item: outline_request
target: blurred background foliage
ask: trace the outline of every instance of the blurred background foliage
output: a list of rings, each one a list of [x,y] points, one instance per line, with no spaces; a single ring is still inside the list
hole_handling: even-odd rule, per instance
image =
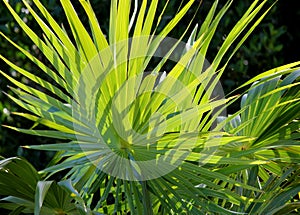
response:
[[[237,53],[230,63],[222,79],[222,84],[226,94],[250,78],[262,72],[280,65],[289,63],[300,59],[300,54],[299,50],[300,44],[300,32],[298,28],[300,21],[300,11],[297,0],[291,0],[287,1],[279,0],[258,28],[254,32]],[[19,146],[24,145],[42,144],[56,141],[22,134],[0,126],[0,156],[9,157],[17,155],[26,157],[37,169],[43,168],[51,158],[53,154],[49,152],[32,151],[23,149]],[[38,50],[25,35],[15,22],[1,0],[0,7],[0,30],[14,41],[27,50],[29,50],[41,59],[46,61]],[[242,15],[253,0],[234,1],[231,8],[222,21],[216,33],[214,41],[209,50],[210,61],[215,55],[219,47],[220,42],[224,39],[229,31]],[[10,83],[2,77],[0,77],[0,124],[7,124],[18,127],[29,128],[34,125],[29,121],[22,118],[13,116],[13,112],[18,109],[17,105],[11,102],[3,92],[11,93],[8,87]],[[0,53],[18,65],[27,69],[34,73],[38,73],[38,68],[14,48],[2,37],[0,37]],[[190,28],[193,28],[197,23],[201,23],[213,1],[207,0],[203,0],[200,9],[197,10],[197,5],[191,10],[170,36],[178,38],[187,26],[196,11],[197,13]],[[90,0],[98,18],[103,31],[108,34],[109,12],[110,0]],[[26,23],[36,32],[42,36],[41,30],[23,5],[20,0],[10,0],[10,2]],[[60,6],[59,1],[53,0],[41,0],[57,21],[63,24],[67,31],[69,30],[66,19]],[[167,21],[173,17],[183,0],[171,0],[162,19]],[[2,61],[0,63],[0,69],[21,80],[23,83],[30,84],[27,79],[21,76]],[[158,10],[162,11],[165,4],[166,0],[161,0]],[[84,14],[78,4],[74,1],[76,9],[79,14]],[[88,25],[86,17],[79,15],[83,22]],[[225,4],[226,0],[220,0],[220,7]]]

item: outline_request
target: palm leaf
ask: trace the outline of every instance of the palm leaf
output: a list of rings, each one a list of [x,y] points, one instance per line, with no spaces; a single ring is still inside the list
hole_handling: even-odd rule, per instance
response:
[[[50,166],[38,173],[26,162],[18,158],[3,160],[0,177],[1,195],[8,195],[1,206],[17,213],[57,213],[62,211],[67,214],[86,214],[94,212],[108,214],[128,212],[132,214],[177,213],[200,214],[214,213],[218,214],[249,213],[275,213],[292,210],[298,207],[290,198],[300,190],[296,182],[285,187],[283,180],[292,181],[299,150],[299,77],[298,62],[267,71],[248,81],[242,87],[253,85],[243,94],[240,110],[227,118],[218,116],[232,103],[238,100],[238,96],[226,98],[222,95],[216,95],[216,90],[220,87],[219,80],[229,61],[271,8],[263,9],[268,0],[253,2],[229,33],[211,64],[206,66],[205,56],[219,24],[232,2],[228,1],[217,13],[218,1],[214,2],[203,24],[192,31],[187,44],[182,41],[191,26],[192,20],[179,40],[171,43],[171,48],[166,51],[164,45],[171,41],[167,36],[175,28],[196,1],[188,0],[159,33],[157,30],[167,6],[167,2],[161,14],[156,14],[159,1],[142,1],[138,12],[139,1],[111,0],[109,31],[108,40],[104,35],[89,1],[79,1],[89,20],[89,30],[83,24],[71,2],[62,0],[61,4],[71,30],[70,37],[38,0],[33,0],[36,10],[24,0],[25,5],[43,31],[45,37],[39,38],[5,0],[5,4],[19,25],[52,65],[48,66],[11,40],[1,32],[2,36],[56,82],[47,81],[13,64],[10,60],[0,56],[8,65],[45,89],[46,93],[19,82],[2,71],[0,73],[20,89],[11,88],[14,94],[7,96],[30,113],[14,113],[35,122],[30,129],[8,127],[23,133],[66,140],[58,144],[26,146],[24,148],[59,151]],[[171,58],[176,56],[177,62],[168,74],[159,71],[167,61],[162,59],[152,67],[156,70],[144,75],[152,60],[156,56]],[[48,178],[64,170],[68,170],[61,182],[41,180],[39,173]],[[13,174],[7,175],[6,168],[25,177],[23,182]],[[39,130],[38,124],[46,125],[50,130]],[[18,183],[25,184],[20,190],[14,190]],[[279,199],[285,199],[280,205],[275,204]],[[35,179],[30,181],[25,176],[30,175]],[[213,126],[219,118],[220,124]],[[12,160],[18,163],[14,167]],[[287,188],[280,192],[280,187]]]

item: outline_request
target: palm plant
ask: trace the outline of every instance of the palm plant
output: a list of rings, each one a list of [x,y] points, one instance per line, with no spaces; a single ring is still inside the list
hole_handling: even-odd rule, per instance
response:
[[[83,25],[70,0],[60,0],[70,27],[70,33],[59,25],[39,0],[34,0],[30,3],[24,0],[25,5],[41,28],[44,34],[42,39],[20,18],[7,1],[4,2],[14,18],[51,64],[47,65],[0,32],[9,42],[40,68],[52,81],[46,80],[16,65],[4,56],[0,56],[7,64],[36,84],[41,90],[19,82],[2,71],[0,73],[18,87],[10,89],[16,94],[7,96],[30,113],[13,113],[33,121],[34,125],[29,129],[5,126],[23,133],[61,139],[62,143],[43,145],[23,146],[32,149],[58,151],[47,168],[38,172],[28,162],[21,158],[2,159],[0,163],[0,195],[6,196],[1,199],[0,207],[12,210],[13,214],[27,213],[42,214],[126,214],[226,214],[239,213],[262,214],[285,213],[297,210],[299,206],[294,197],[300,190],[298,165],[299,157],[299,118],[300,114],[298,62],[267,71],[250,80],[239,88],[249,87],[242,96],[240,110],[229,116],[225,116],[226,108],[239,99],[240,95],[232,96],[225,99],[219,91],[219,80],[231,58],[271,8],[264,9],[267,1],[254,1],[226,37],[212,62],[208,66],[205,57],[218,25],[233,1],[229,1],[217,12],[218,1],[214,2],[201,27],[196,26],[190,34],[187,44],[182,41],[189,32],[192,20],[180,39],[174,40],[167,37],[196,1],[190,0],[182,6],[174,17],[157,33],[163,12],[156,15],[158,0],[148,1],[111,0],[109,31],[107,38],[102,31],[89,1],[79,1],[89,20],[89,29]],[[164,66],[170,59],[177,62],[168,74],[162,73]],[[59,182],[53,181],[57,174],[64,174]],[[40,125],[48,126],[49,130],[38,129]],[[161,57],[160,61],[153,61],[153,57]]]

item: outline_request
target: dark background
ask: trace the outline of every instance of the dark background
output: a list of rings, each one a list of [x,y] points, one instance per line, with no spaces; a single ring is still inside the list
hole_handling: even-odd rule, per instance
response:
[[[279,1],[264,20],[245,43],[231,61],[222,78],[222,84],[225,91],[227,93],[257,74],[280,65],[289,63],[300,60],[300,33],[299,29],[300,17],[300,8],[297,0]],[[20,145],[26,145],[52,143],[56,140],[30,136],[21,134],[0,126],[0,155],[5,157],[16,156],[24,156],[39,169],[44,168],[47,163],[51,158],[53,154],[48,152],[33,151],[22,149]],[[226,36],[233,25],[242,15],[248,7],[252,1],[248,0],[240,1],[234,1],[230,9],[222,20],[208,53],[207,60],[212,60],[217,51],[221,41]],[[13,19],[2,1],[0,2],[0,30],[24,48],[29,50],[41,59],[43,58],[39,51],[31,42],[21,30]],[[33,123],[13,115],[12,112],[22,110],[12,103],[3,92],[11,93],[6,85],[12,85],[6,79],[0,76],[0,124],[9,125],[25,128],[30,128]],[[39,73],[38,69],[27,59],[0,36],[0,54],[8,58],[18,65],[38,75]],[[105,33],[108,33],[109,13],[110,0],[91,0],[94,9],[98,17],[100,23]],[[23,4],[18,0],[10,0],[11,5],[23,18],[34,31],[41,35],[41,31],[30,14],[27,14]],[[59,23],[63,23],[67,23],[58,0],[42,0],[43,3],[49,10]],[[195,12],[197,7],[196,3],[183,20],[178,26],[175,31],[172,31],[170,36],[177,38],[182,33]],[[201,24],[213,1],[208,0],[204,0],[193,22]],[[162,21],[166,22],[172,18],[181,2],[177,0],[171,0]],[[0,69],[27,84],[32,84],[28,80],[9,68],[4,62],[0,61]],[[78,2],[74,1],[75,7],[80,14],[83,14]],[[165,2],[161,0],[158,10],[161,11]],[[87,20],[84,16],[80,16],[83,23],[87,24]],[[220,0],[220,8],[226,1]],[[233,111],[237,107],[231,107]],[[68,29],[66,24],[64,26]]]

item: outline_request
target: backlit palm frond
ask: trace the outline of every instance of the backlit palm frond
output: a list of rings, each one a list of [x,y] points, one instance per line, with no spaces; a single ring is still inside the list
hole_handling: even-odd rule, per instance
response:
[[[219,23],[233,1],[229,1],[217,12],[218,1],[214,2],[202,25],[193,29],[187,44],[182,41],[189,31],[192,19],[183,35],[177,40],[167,37],[191,7],[197,5],[194,0],[187,1],[161,31],[157,30],[163,14],[157,14],[158,0],[149,1],[111,0],[108,36],[104,35],[89,1],[79,1],[89,19],[89,26],[85,27],[70,0],[60,0],[69,24],[69,32],[61,27],[38,0],[33,0],[31,4],[24,0],[23,2],[43,31],[43,38],[39,37],[18,15],[6,0],[4,2],[20,26],[52,65],[47,65],[18,45],[1,32],[2,36],[40,68],[48,76],[47,80],[21,68],[2,56],[0,58],[15,70],[46,90],[45,91],[23,84],[1,71],[17,88],[10,88],[16,94],[7,96],[30,113],[14,113],[35,122],[31,129],[8,127],[24,133],[61,139],[62,143],[43,145],[24,146],[33,149],[58,151],[51,166],[39,172],[46,175],[43,181],[36,180],[33,185],[37,190],[30,190],[30,205],[12,201],[15,205],[5,205],[6,208],[26,212],[34,210],[37,215],[44,207],[56,208],[55,203],[46,201],[57,192],[74,197],[75,205],[59,207],[62,213],[72,214],[71,210],[77,210],[81,213],[98,213],[111,214],[115,213],[146,214],[184,213],[199,214],[231,214],[235,211],[256,211],[255,199],[263,195],[265,191],[273,190],[265,176],[275,166],[280,168],[280,162],[294,163],[297,157],[292,151],[290,156],[281,156],[286,146],[280,145],[280,141],[289,140],[291,150],[296,149],[299,130],[298,117],[299,98],[297,79],[299,74],[294,71],[298,63],[267,72],[249,81],[246,85],[254,83],[242,100],[241,111],[216,126],[216,121],[230,103],[236,101],[236,97],[224,98],[219,81],[229,60],[269,10],[260,13],[267,1],[254,1],[220,46],[218,53],[209,65],[205,58]],[[68,170],[62,182],[57,183],[46,181],[62,170]],[[259,183],[241,180],[240,175],[250,172],[251,178],[259,177]],[[166,73],[162,70],[169,59],[175,63],[171,70]],[[258,210],[274,210],[271,202]],[[38,124],[48,126],[49,130],[38,130]],[[289,74],[280,82],[279,73]],[[17,198],[16,193],[2,193]],[[273,200],[282,197],[283,193],[277,195]],[[292,177],[288,174],[279,180]],[[235,122],[237,126],[226,128]],[[261,180],[266,189],[260,187]],[[291,193],[297,192],[292,186]],[[277,136],[285,132],[287,136]],[[35,191],[34,206],[32,196]]]

